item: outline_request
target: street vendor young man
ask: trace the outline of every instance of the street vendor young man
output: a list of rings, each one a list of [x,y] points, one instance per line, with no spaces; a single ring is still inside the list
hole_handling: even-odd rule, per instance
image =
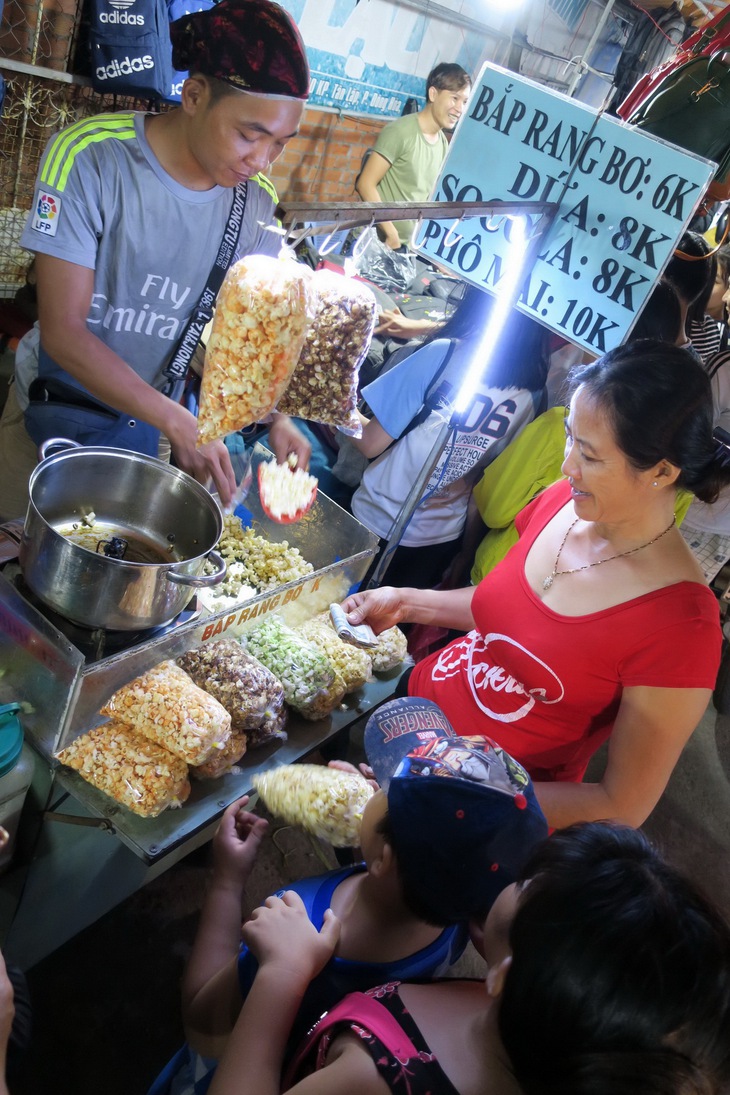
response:
[[[69,436],[86,445],[111,445],[157,455],[160,432],[169,440],[175,464],[202,482],[212,481],[226,504],[236,482],[223,440],[197,447],[195,415],[162,392],[167,380],[163,371],[200,298],[228,226],[234,187],[247,182],[246,204],[235,258],[254,253],[277,255],[281,237],[265,227],[272,223],[276,197],[272,185],[262,175],[297,131],[309,89],[309,72],[302,40],[287,12],[268,0],[222,0],[211,10],[184,17],[171,25],[174,68],[191,73],[183,85],[180,106],[161,114],[131,113],[105,114],[80,121],[52,137],[42,160],[31,213],[20,243],[36,253],[39,322],[17,348],[15,377],[0,425],[0,519],[21,517],[26,511],[28,478],[37,461],[37,443],[46,437]],[[280,462],[292,451],[306,468],[310,447],[288,418],[276,414],[270,429],[271,444]]]

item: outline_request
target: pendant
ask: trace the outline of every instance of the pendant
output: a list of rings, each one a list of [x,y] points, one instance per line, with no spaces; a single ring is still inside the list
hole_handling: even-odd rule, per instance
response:
[[[550,574],[544,579],[542,583],[542,589],[546,590],[550,589],[553,583],[554,579],[554,574]]]

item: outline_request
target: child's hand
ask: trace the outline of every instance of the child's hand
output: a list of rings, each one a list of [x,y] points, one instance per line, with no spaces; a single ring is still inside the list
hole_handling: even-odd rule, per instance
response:
[[[213,851],[214,873],[218,878],[229,877],[241,884],[245,883],[254,864],[260,843],[268,827],[267,821],[244,809],[249,800],[247,795],[228,806],[223,815],[218,829],[213,839]]]
[[[278,967],[288,983],[305,987],[322,970],[333,954],[340,936],[340,921],[330,909],[326,911],[321,932],[311,923],[301,898],[293,891],[286,891],[281,898],[274,896],[267,898],[265,904],[257,908],[243,927],[242,938],[257,958],[260,966]]]
[[[380,787],[375,777],[373,769],[367,764],[363,762],[357,768],[352,764],[343,760],[335,759],[328,762],[328,767],[336,769],[344,772],[363,776],[374,791],[378,791]]]

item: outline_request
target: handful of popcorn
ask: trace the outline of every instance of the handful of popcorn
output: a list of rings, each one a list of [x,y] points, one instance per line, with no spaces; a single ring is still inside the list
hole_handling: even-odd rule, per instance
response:
[[[355,847],[359,844],[362,815],[368,801],[374,792],[363,776],[312,764],[294,764],[280,767],[256,776],[252,784],[270,811],[289,824],[295,825],[337,847]]]
[[[316,497],[318,484],[317,478],[290,463],[280,464],[274,459],[264,461],[259,465],[258,473],[259,496],[263,511],[271,519],[278,523],[287,524],[294,523],[302,518],[312,506]]]
[[[239,260],[228,270],[217,299],[216,309],[205,357],[198,422],[198,445],[221,438],[259,420],[273,410],[280,398],[296,366],[315,307],[315,297],[311,283],[311,271],[299,263],[278,260],[268,256],[255,255]]]

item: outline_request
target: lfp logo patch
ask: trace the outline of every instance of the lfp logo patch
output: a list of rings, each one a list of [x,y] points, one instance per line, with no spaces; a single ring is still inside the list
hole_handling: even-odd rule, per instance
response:
[[[32,229],[48,236],[52,236],[56,234],[62,199],[58,196],[39,191],[37,202],[31,225]]]

